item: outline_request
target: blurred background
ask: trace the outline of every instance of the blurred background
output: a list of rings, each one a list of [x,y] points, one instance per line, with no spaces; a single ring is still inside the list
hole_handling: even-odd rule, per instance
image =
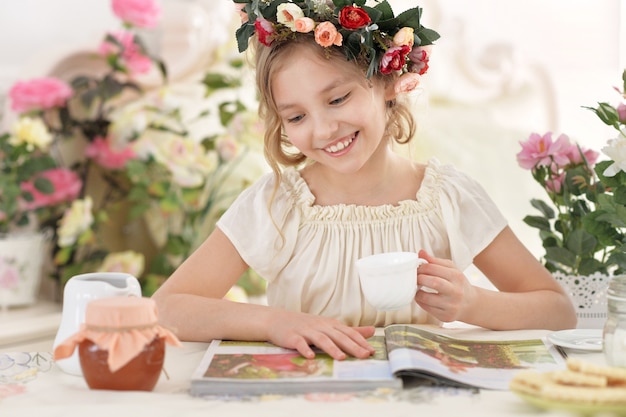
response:
[[[445,162],[452,162],[481,181],[509,219],[512,227],[529,247],[536,248],[539,242],[536,233],[520,220],[531,211],[529,197],[543,193],[533,182],[530,173],[518,167],[515,157],[521,141],[533,132],[565,133],[583,145],[599,150],[612,133],[585,106],[594,106],[599,101],[614,101],[619,99],[612,87],[620,85],[622,69],[626,67],[626,3],[622,0],[423,0],[389,0],[396,13],[417,3],[424,7],[423,24],[439,31],[442,35],[433,52],[430,68],[419,93],[412,97],[420,124],[418,138],[410,150],[417,159],[425,159],[434,155]],[[18,2],[2,2],[0,6],[0,25],[2,32],[0,63],[0,96],[17,80],[53,73],[64,74],[87,70],[91,64],[84,54],[98,44],[104,31],[117,28],[119,23],[112,14],[109,0],[22,0]],[[171,83],[195,82],[216,60],[215,50],[233,41],[233,30],[236,26],[231,0],[161,0],[164,13],[160,27],[144,32],[148,45],[163,56],[169,68]],[[149,88],[153,80],[146,76],[142,83]],[[5,111],[4,125],[11,120],[10,112]]]

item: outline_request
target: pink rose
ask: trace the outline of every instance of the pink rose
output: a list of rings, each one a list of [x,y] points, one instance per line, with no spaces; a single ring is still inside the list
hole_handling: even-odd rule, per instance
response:
[[[400,70],[404,67],[405,61],[407,54],[411,51],[411,47],[407,45],[392,47],[387,50],[381,59],[380,66],[380,72],[383,74],[388,74],[395,70]]]
[[[428,71],[429,67],[429,57],[433,46],[429,45],[427,46],[422,46],[414,47],[408,55],[409,62],[408,69],[409,71],[422,75]]]
[[[599,156],[599,153],[593,150],[584,148],[580,148],[575,144],[570,147],[568,154],[568,157],[571,163],[575,165],[583,163],[583,155],[589,166],[593,166],[596,162]]]
[[[328,47],[332,45],[341,46],[343,41],[343,37],[338,31],[333,23],[326,21],[321,23],[316,27],[314,32],[315,40],[320,46],[324,47]]]
[[[312,18],[307,17],[303,17],[298,19],[295,21],[295,28],[297,32],[303,33],[307,33],[311,32],[314,28],[315,27],[315,23]]]
[[[82,187],[82,182],[76,173],[70,170],[63,168],[57,168],[42,172],[39,176],[51,181],[54,191],[50,194],[45,194],[35,188],[34,184],[36,177],[29,181],[22,182],[20,187],[23,192],[30,193],[34,197],[32,201],[21,200],[21,205],[23,210],[33,210],[42,207],[52,206],[67,201],[74,200],[80,192]]]
[[[262,44],[266,46],[270,46],[273,41],[272,35],[276,32],[271,22],[266,19],[262,18],[257,18],[254,23],[255,28],[258,39]]]
[[[120,169],[124,167],[128,160],[134,159],[136,156],[133,150],[127,146],[121,149],[114,149],[111,145],[110,141],[106,140],[101,137],[96,137],[93,142],[90,143],[85,151],[86,156],[93,159],[98,164],[109,169]]]
[[[19,81],[12,86],[8,93],[11,103],[11,108],[16,112],[25,112],[33,110],[46,109],[59,106],[63,106],[72,95],[73,91],[68,84],[56,78],[48,77],[38,78],[27,81]]]
[[[237,3],[236,2],[235,7],[240,17],[242,25],[243,23],[247,23],[249,20],[248,14],[244,11],[245,4],[241,3]]]
[[[158,3],[154,0],[112,0],[112,7],[114,14],[124,21],[124,22],[138,27],[151,28],[156,27],[161,15],[161,9]]]
[[[394,90],[396,94],[407,93],[413,90],[418,87],[421,81],[421,76],[418,74],[409,72],[402,75],[395,83]]]
[[[130,75],[143,74],[149,72],[152,67],[152,60],[144,54],[140,46],[135,41],[135,36],[132,32],[124,30],[114,32],[110,32],[109,35],[118,41],[122,45],[122,49],[116,44],[106,40],[99,45],[99,53],[103,56],[108,57],[114,55],[120,55],[120,64],[124,66]]]
[[[558,194],[561,193],[562,188],[566,178],[566,173],[564,172],[558,175],[549,177],[546,181],[545,185],[547,190],[554,193]]]
[[[570,150],[571,145],[569,139],[566,135],[560,135],[556,142],[552,142],[552,133],[549,132],[542,136],[536,133],[532,133],[526,142],[520,142],[522,149],[517,155],[518,164],[523,168],[528,169],[532,169],[538,166],[550,166],[554,163],[558,166],[564,166],[568,164],[570,160],[568,155]]]

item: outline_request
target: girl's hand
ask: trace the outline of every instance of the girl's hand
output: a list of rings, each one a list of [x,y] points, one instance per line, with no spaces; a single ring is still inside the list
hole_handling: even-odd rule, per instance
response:
[[[268,330],[269,341],[279,346],[296,350],[306,358],[313,358],[315,354],[311,346],[315,346],[337,360],[343,360],[349,355],[359,358],[366,358],[372,355],[376,350],[365,340],[374,335],[375,328],[371,326],[359,327],[353,327],[347,326],[334,319],[302,313],[291,313],[285,312],[278,315]]]
[[[415,300],[422,308],[436,318],[444,322],[460,320],[465,316],[465,312],[472,308],[477,294],[476,289],[467,279],[465,275],[449,260],[433,257],[422,249],[419,253],[420,258],[426,259],[429,263],[419,266],[417,280],[420,290],[416,293]],[[428,287],[424,291],[423,287]]]

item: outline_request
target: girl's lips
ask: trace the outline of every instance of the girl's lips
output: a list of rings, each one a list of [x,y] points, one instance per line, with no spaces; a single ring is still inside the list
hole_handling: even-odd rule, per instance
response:
[[[333,154],[337,153],[347,148],[353,142],[356,137],[357,134],[355,134],[350,137],[325,148],[323,150],[328,153]]]

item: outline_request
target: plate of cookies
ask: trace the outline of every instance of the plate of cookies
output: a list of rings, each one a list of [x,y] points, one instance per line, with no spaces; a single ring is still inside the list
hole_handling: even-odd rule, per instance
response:
[[[544,372],[525,370],[518,372],[510,382],[510,389],[523,399],[536,407],[546,410],[557,410],[584,415],[596,415],[605,413],[616,416],[626,416],[626,368],[603,366],[583,361],[577,358],[568,358],[566,362],[566,369]]]

